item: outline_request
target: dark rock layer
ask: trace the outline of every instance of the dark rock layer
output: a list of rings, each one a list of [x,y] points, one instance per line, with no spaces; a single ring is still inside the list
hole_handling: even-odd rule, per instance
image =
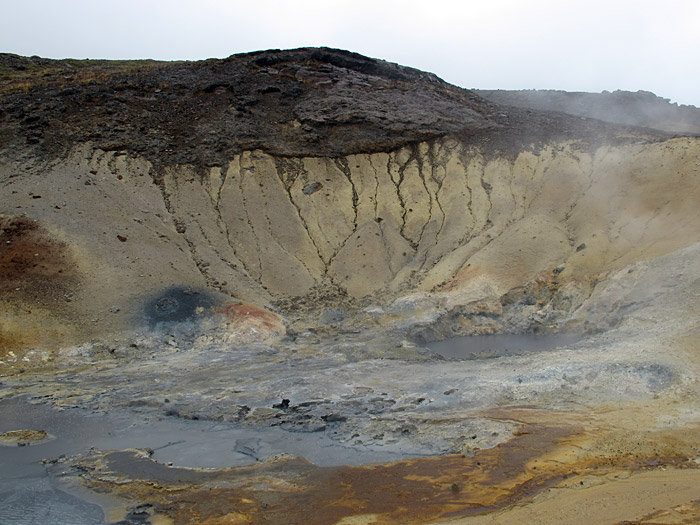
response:
[[[189,164],[201,166],[222,165],[240,151],[258,149],[284,156],[332,156],[393,150],[410,143],[428,140],[451,134],[493,149],[516,151],[536,141],[577,137],[595,141],[619,135],[619,129],[597,122],[590,122],[566,115],[504,107],[485,100],[473,92],[447,84],[433,74],[339,50],[323,48],[306,48],[284,51],[272,50],[194,62],[48,60],[0,54],[0,144],[8,157],[21,150],[27,155],[55,158],[77,143],[90,142],[102,150],[126,150],[148,158],[156,165]]]

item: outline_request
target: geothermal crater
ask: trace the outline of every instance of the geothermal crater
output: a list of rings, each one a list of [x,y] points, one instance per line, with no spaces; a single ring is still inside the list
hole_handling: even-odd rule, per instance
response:
[[[694,107],[684,111],[677,135],[655,99],[655,119],[634,128],[570,114],[496,104],[423,72],[335,49],[262,52],[194,63],[59,61],[1,55],[0,114],[0,372],[0,434],[20,430],[56,437],[49,443],[25,441],[20,457],[0,448],[6,469],[0,478],[1,518],[81,523],[424,523],[436,521],[574,523],[696,519],[700,495],[687,486],[698,480],[698,312],[700,308],[700,227],[695,214],[700,198],[700,138],[687,134]],[[609,497],[631,502],[611,509]],[[36,490],[53,505],[36,503]]]

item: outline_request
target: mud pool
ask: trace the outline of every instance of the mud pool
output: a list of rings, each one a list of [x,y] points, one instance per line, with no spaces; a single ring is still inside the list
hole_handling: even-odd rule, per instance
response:
[[[433,342],[426,345],[431,351],[448,359],[466,360],[494,358],[508,356],[517,356],[531,353],[535,353],[573,344],[580,340],[580,336],[569,334],[494,334],[496,335],[466,336],[450,338],[443,341]]]
[[[21,429],[42,429],[55,438],[40,443],[17,446],[0,446],[0,523],[34,524],[46,523],[82,525],[107,523],[105,515],[115,502],[99,500],[61,479],[60,465],[54,467],[56,459],[95,450],[149,449],[154,463],[123,462],[126,469],[139,468],[138,477],[151,476],[163,479],[172,475],[182,477],[184,471],[168,468],[177,467],[212,469],[247,465],[282,455],[300,456],[319,466],[355,465],[404,459],[417,455],[392,451],[380,452],[344,445],[332,440],[324,433],[296,433],[274,428],[239,428],[232,424],[163,417],[140,417],[125,413],[96,414],[88,410],[72,408],[57,410],[46,405],[33,403],[22,396],[0,401],[0,433]]]

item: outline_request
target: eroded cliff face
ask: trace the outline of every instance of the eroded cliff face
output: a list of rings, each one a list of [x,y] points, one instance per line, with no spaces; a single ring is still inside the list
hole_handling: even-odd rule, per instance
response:
[[[682,139],[661,143],[599,148],[591,152],[568,142],[518,154],[514,159],[486,156],[451,139],[380,154],[353,155],[336,159],[312,158],[276,158],[260,152],[245,152],[223,169],[213,169],[203,178],[179,169],[169,170],[163,180],[164,195],[175,222],[180,225],[207,282],[248,280],[260,285],[274,297],[303,296],[316,286],[333,283],[356,299],[384,291],[437,290],[457,276],[461,286],[480,278],[491,278],[498,296],[556,266],[569,264],[563,276],[583,276],[609,269],[615,260],[623,265],[642,256],[659,255],[683,245],[696,226],[685,218],[697,199],[697,187],[692,181],[680,195],[672,188],[697,170],[698,144],[694,140]],[[242,277],[227,280],[225,270],[211,268],[221,261]]]
[[[536,311],[552,312],[547,330],[577,322],[576,311],[611,271],[691,245],[700,234],[700,226],[693,218],[700,191],[700,141],[693,138],[639,141],[599,146],[573,141],[534,146],[513,155],[498,155],[449,137],[388,152],[329,157],[279,157],[256,150],[236,155],[224,166],[205,169],[185,165],[157,168],[144,159],[124,152],[105,152],[86,145],[75,149],[68,158],[51,163],[3,165],[5,222],[17,215],[61,242],[68,255],[60,274],[35,275],[14,258],[12,238],[3,247],[9,268],[22,272],[27,282],[68,282],[31,315],[54,317],[85,334],[114,333],[143,326],[153,300],[175,286],[208,290],[216,304],[240,300],[276,310],[293,321],[327,308],[356,309],[370,305],[410,304],[412,309],[430,308],[433,317],[456,311],[473,316],[483,314],[508,323],[511,330],[532,330],[533,323],[522,320]],[[38,301],[30,285],[18,287],[6,300],[27,306]],[[514,304],[521,306],[533,303],[510,317],[502,315]],[[477,330],[464,320],[456,332]],[[505,325],[490,324],[480,331],[503,330]]]

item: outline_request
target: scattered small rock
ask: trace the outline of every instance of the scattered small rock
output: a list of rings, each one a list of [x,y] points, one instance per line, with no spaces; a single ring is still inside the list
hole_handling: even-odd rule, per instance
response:
[[[327,415],[321,416],[321,420],[322,419],[328,423],[335,422],[342,422],[347,421],[347,417],[343,416],[339,414],[332,413]]]
[[[282,399],[281,403],[275,404],[272,405],[272,408],[281,409],[285,409],[289,408],[290,403],[290,399]]]
[[[127,237],[117,234],[117,237],[120,242],[125,242],[127,241]]]
[[[319,182],[316,182],[308,184],[302,189],[302,192],[306,195],[310,195],[318,191],[323,188],[323,185]]]
[[[579,252],[585,249],[586,248],[586,244],[585,243],[581,243],[581,244],[577,246],[576,251],[577,252]]]

